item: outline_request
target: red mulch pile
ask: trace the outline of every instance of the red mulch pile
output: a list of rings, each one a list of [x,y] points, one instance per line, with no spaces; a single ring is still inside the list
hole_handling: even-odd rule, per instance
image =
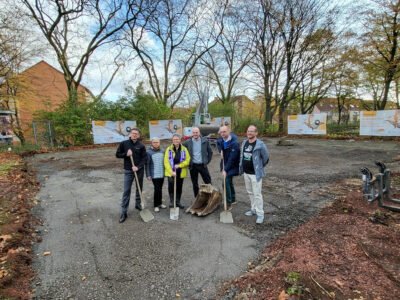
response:
[[[289,287],[287,277],[290,272],[297,272],[300,276],[297,285],[301,286],[302,292],[301,299],[399,299],[400,295],[400,213],[386,210],[378,207],[376,201],[371,204],[364,200],[360,191],[352,191],[346,196],[340,197],[331,206],[324,208],[318,216],[294,230],[283,236],[266,248],[262,255],[263,261],[257,266],[250,266],[249,271],[237,279],[226,284],[224,290],[239,290],[235,299],[286,299],[290,298],[285,293]],[[392,183],[400,182],[400,174],[394,174]]]
[[[2,166],[0,174],[0,299],[31,299],[31,288],[30,284],[34,274],[31,267],[32,257],[32,242],[39,239],[34,231],[34,227],[38,222],[30,215],[30,210],[34,203],[34,197],[39,189],[39,184],[36,179],[35,174],[27,169],[26,165],[18,155],[7,153],[0,153],[0,166]]]

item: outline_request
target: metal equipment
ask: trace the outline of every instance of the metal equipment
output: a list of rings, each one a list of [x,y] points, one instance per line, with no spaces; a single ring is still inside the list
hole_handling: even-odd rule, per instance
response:
[[[374,162],[379,169],[379,173],[374,176],[370,170],[366,167],[361,169],[363,184],[362,189],[364,198],[370,203],[377,200],[379,206],[396,212],[400,212],[400,203],[400,199],[391,198],[390,187],[391,189],[390,171],[383,162]],[[394,204],[399,204],[395,206],[387,204],[387,202]]]

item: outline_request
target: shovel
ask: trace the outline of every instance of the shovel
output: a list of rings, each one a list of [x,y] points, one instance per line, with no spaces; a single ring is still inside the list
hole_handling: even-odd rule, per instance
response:
[[[224,211],[220,213],[220,222],[223,223],[233,223],[233,217],[231,212],[227,210],[226,190],[226,177],[224,174],[223,179],[223,191],[224,207]],[[223,171],[224,169],[224,160],[223,162]],[[223,159],[223,154],[222,156],[222,161]]]
[[[179,216],[179,207],[176,206],[176,174],[174,177],[174,207],[172,208],[170,208],[170,219],[173,220],[178,220]]]
[[[136,171],[134,171],[134,172],[136,183],[139,193],[141,204],[142,211],[141,209],[140,214],[140,215],[142,219],[144,222],[148,222],[154,219],[154,217],[152,213],[147,209],[144,209],[144,205],[142,193]],[[132,166],[136,166],[134,164],[133,158],[131,155],[130,157],[132,165]]]

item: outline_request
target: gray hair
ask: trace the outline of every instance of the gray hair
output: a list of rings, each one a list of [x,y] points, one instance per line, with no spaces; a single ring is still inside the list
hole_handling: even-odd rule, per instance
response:
[[[181,135],[180,135],[176,133],[175,132],[172,136],[172,138],[177,137],[180,139],[181,139]]]

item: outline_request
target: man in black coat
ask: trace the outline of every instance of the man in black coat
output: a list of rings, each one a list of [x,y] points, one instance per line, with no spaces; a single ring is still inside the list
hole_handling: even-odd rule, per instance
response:
[[[135,179],[135,173],[136,171],[141,191],[143,186],[144,168],[147,160],[147,156],[146,149],[143,143],[140,142],[140,132],[138,128],[131,128],[130,135],[128,140],[121,142],[116,152],[116,158],[124,158],[124,190],[122,198],[121,207],[121,213],[120,217],[119,222],[122,223],[126,220],[130,200],[131,190],[132,184]],[[137,183],[135,183],[136,189],[135,208],[140,211],[142,209],[140,195],[138,189]],[[132,155],[135,167],[132,165],[131,160]]]

